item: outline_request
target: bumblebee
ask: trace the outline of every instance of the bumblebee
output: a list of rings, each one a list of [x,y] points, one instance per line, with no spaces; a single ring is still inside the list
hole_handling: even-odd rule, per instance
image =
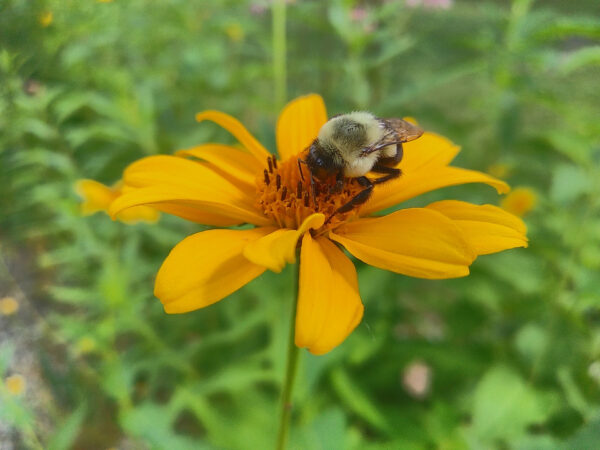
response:
[[[381,119],[368,112],[353,112],[346,114],[334,116],[321,127],[317,137],[309,147],[305,160],[299,160],[299,164],[306,164],[310,173],[312,189],[314,197],[314,178],[322,182],[335,176],[336,182],[335,189],[339,191],[343,186],[345,178],[355,178],[365,188],[337,210],[335,214],[348,212],[366,202],[372,194],[374,186],[401,176],[401,170],[395,166],[402,160],[403,154],[402,144],[419,138],[423,133],[422,129],[404,120],[396,118]],[[384,176],[372,179],[366,176],[370,172],[380,173]]]

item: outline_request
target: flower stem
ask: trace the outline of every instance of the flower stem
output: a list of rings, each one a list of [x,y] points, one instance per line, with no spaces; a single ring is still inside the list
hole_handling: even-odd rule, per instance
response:
[[[279,450],[285,450],[289,428],[292,405],[291,401],[292,393],[297,366],[299,350],[295,343],[295,316],[298,297],[298,279],[299,263],[297,265],[295,280],[295,299],[294,303],[291,307],[291,316],[288,342],[287,361],[286,371],[284,383],[281,395],[280,410],[280,418],[276,449]]]
[[[283,107],[287,98],[286,87],[286,9],[285,0],[274,0],[272,4],[272,40],[274,88],[275,94],[275,106],[277,112]]]

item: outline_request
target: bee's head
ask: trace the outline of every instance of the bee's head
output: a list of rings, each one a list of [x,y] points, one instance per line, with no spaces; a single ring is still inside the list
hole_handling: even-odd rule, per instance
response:
[[[311,145],[305,160],[306,163],[313,176],[318,179],[323,180],[332,175],[336,174],[342,170],[344,166],[343,160],[335,148],[328,146],[323,146],[317,138]]]

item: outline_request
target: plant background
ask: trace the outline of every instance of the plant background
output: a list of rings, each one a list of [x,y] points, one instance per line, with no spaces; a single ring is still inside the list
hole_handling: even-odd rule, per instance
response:
[[[278,275],[268,273],[215,306],[185,315],[166,315],[152,294],[153,276],[173,245],[200,227],[163,214],[159,224],[123,225],[102,214],[81,218],[73,183],[83,177],[114,183],[127,163],[141,157],[229,137],[211,125],[194,123],[195,112],[216,108],[237,116],[269,148],[274,150],[274,125],[279,108],[274,93],[270,4],[235,0],[189,1],[2,0],[0,12],[0,297],[13,296],[21,306],[15,314],[0,316],[0,448],[239,449],[272,448],[275,438],[278,392],[283,375],[293,267]],[[417,280],[358,264],[361,295],[366,307],[364,321],[345,343],[325,356],[315,357],[303,351],[295,397],[290,449],[418,449],[505,448],[516,449],[595,448],[600,440],[600,6],[596,0],[408,1],[296,0],[287,4],[287,99],[313,91],[324,95],[330,114],[366,108],[382,116],[412,115],[427,129],[443,134],[464,147],[456,165],[499,174],[513,186],[526,186],[538,193],[538,205],[527,217],[531,247],[478,258],[468,278],[443,281]],[[498,204],[499,198],[488,187],[469,185],[428,194],[410,205],[446,198]],[[430,370],[431,386],[421,397],[412,395],[403,382],[403,373],[417,362]],[[24,394],[12,395],[4,380],[17,373],[27,382]]]

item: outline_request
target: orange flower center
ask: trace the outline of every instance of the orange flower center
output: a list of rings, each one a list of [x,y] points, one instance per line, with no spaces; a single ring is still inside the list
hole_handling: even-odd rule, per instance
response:
[[[320,235],[331,229],[334,229],[342,223],[358,216],[358,207],[346,213],[337,213],[338,209],[346,204],[355,196],[364,189],[354,178],[345,178],[340,190],[336,185],[335,175],[324,181],[313,177],[311,182],[310,172],[306,165],[298,163],[298,158],[304,159],[304,153],[300,153],[297,157],[293,157],[279,163],[274,156],[267,158],[267,167],[257,178],[257,206],[265,215],[273,220],[279,227],[297,229],[308,216],[315,213],[321,213],[325,215],[326,221],[324,225],[313,234]]]

